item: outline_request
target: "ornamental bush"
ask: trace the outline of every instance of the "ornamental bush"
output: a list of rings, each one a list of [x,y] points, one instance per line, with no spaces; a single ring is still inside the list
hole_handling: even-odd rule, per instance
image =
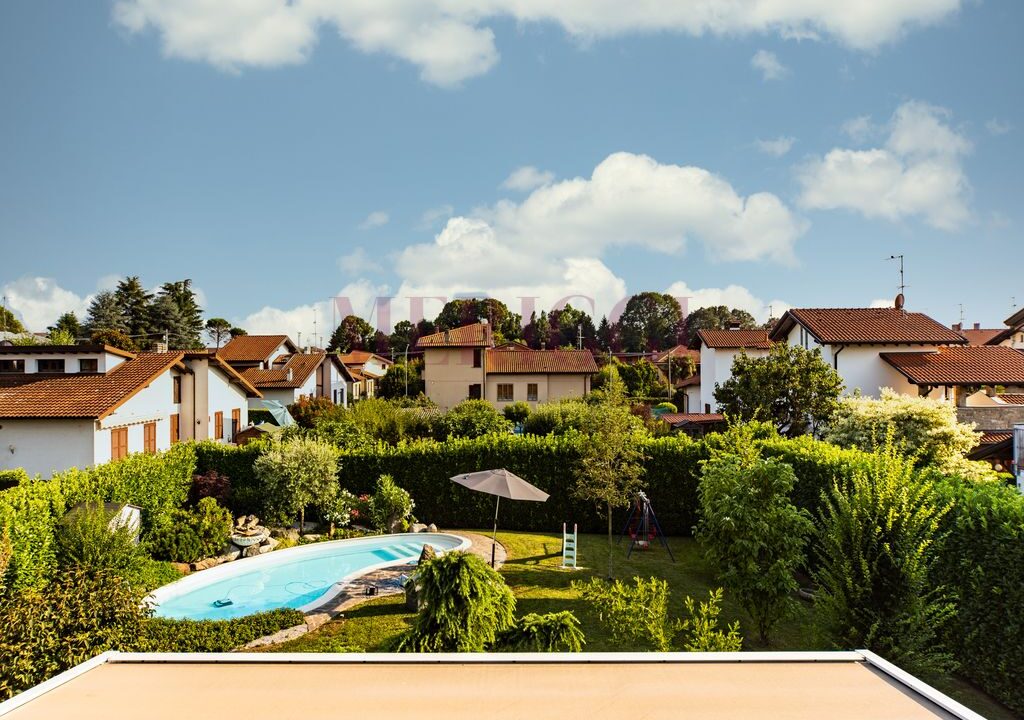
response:
[[[88,503],[75,509],[58,522],[55,534],[55,548],[58,565],[63,569],[76,567],[93,572],[107,571],[129,582],[134,586],[139,586],[142,572],[148,558],[136,543],[135,532],[125,525],[112,530],[110,526],[111,514],[102,504]]]
[[[417,568],[417,594],[421,601],[420,610],[411,628],[399,641],[397,649],[402,652],[483,652],[495,643],[499,635],[514,625],[515,598],[502,577],[478,556],[463,552],[450,552],[423,563]]]
[[[494,649],[507,652],[582,652],[585,640],[579,621],[571,611],[563,611],[541,615],[534,613],[524,616],[517,621],[514,627],[504,632],[498,637]]]
[[[296,437],[287,440],[275,442],[266,448],[254,463],[255,475],[259,478],[264,499],[263,506],[263,518],[272,522],[284,522],[298,516],[300,528],[304,528],[305,510],[311,505],[326,509],[332,505],[338,491],[337,474],[338,450],[330,444],[311,438]]]
[[[504,407],[503,412],[504,417],[509,421],[515,424],[519,424],[524,423],[531,413],[530,405],[524,401],[516,401]]]
[[[220,554],[226,545],[230,536],[233,520],[230,511],[219,506],[211,496],[201,499],[194,510],[178,509],[149,533],[147,545],[154,556],[161,559],[184,563],[193,562]]]
[[[408,492],[395,484],[394,479],[389,475],[385,474],[380,476],[377,481],[375,491],[369,499],[367,510],[374,525],[377,529],[390,533],[407,529],[408,519],[414,506],[414,502]]]
[[[857,470],[848,482],[836,482],[826,498],[819,519],[814,576],[818,586],[815,599],[815,610],[837,648],[868,648],[912,673],[942,673],[955,665],[952,654],[937,641],[942,628],[952,620],[955,610],[948,588],[934,584],[939,562],[940,523],[952,507],[937,497],[932,482],[914,477],[910,462],[896,453],[891,443],[873,457],[872,465],[867,471]]]
[[[451,438],[474,438],[490,434],[509,434],[513,427],[489,402],[482,400],[464,400],[453,407],[446,413],[437,419],[435,426],[435,434],[439,440]]]

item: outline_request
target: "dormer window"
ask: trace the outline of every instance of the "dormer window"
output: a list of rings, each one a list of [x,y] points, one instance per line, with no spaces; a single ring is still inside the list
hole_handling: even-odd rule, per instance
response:
[[[98,360],[94,358],[83,358],[79,360],[79,372],[84,373],[94,373],[98,372]]]
[[[65,361],[62,357],[61,359],[43,359],[37,360],[37,372],[42,373],[65,373]]]

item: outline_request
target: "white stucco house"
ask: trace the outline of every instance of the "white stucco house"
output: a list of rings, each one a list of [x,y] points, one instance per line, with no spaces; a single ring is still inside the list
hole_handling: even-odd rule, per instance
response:
[[[219,355],[262,394],[263,399],[273,400],[287,406],[302,398],[324,397],[339,405],[347,406],[352,375],[338,356],[320,350],[308,349],[303,353],[286,335],[248,335],[234,338],[219,351]],[[253,398],[251,404],[253,408],[261,407],[259,398]]]
[[[733,362],[737,355],[743,353],[750,357],[763,357],[767,355],[770,348],[767,330],[750,330],[733,327],[727,329],[717,329],[699,330],[691,346],[700,352],[699,393],[699,407],[690,407],[685,410],[691,413],[717,413],[718,407],[714,395],[716,387],[731,378]]]
[[[353,350],[348,353],[338,355],[339,360],[343,363],[350,373],[352,380],[350,386],[350,394],[353,400],[376,397],[379,381],[394,363],[386,358],[371,352],[360,350]]]
[[[74,467],[94,466],[132,453],[163,451],[182,439],[229,441],[248,421],[247,401],[260,393],[211,351],[132,354],[103,345],[71,346],[0,346],[0,469],[24,468],[28,473],[44,475]]]

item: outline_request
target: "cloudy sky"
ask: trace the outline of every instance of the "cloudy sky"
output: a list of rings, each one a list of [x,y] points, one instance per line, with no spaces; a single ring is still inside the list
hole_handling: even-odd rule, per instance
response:
[[[736,0],[727,4],[703,0],[559,0],[122,0],[84,3],[7,0],[0,10],[0,286],[8,306],[37,330],[125,275],[138,274],[148,286],[190,276],[211,314],[230,318],[253,332],[311,332],[314,312],[321,330],[348,307],[365,316],[394,296],[381,321],[437,311],[445,297],[487,293],[519,308],[545,308],[571,296],[574,305],[613,315],[628,293],[658,289],[687,299],[690,307],[726,301],[763,317],[789,306],[864,306],[889,300],[898,288],[895,254],[906,255],[908,305],[950,323],[960,319],[996,326],[1024,296],[1019,270],[1024,262],[1024,4],[1014,0]]]

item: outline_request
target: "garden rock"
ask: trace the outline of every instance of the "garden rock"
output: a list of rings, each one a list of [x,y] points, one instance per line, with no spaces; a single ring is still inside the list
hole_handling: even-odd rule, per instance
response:
[[[266,551],[262,545],[256,544],[247,547],[243,549],[241,554],[243,558],[253,557],[261,554]]]
[[[416,533],[425,532],[428,530],[428,525],[421,523],[414,523],[410,528],[410,532]]]
[[[264,540],[259,546],[268,548],[268,551],[271,551],[276,548],[279,543],[277,539],[271,537]]]
[[[431,533],[435,533],[439,531],[438,530],[437,526],[433,523],[432,523],[428,526],[427,531]]]
[[[271,532],[271,536],[273,537],[297,541],[299,537],[299,533],[297,529],[289,528],[274,528]]]

